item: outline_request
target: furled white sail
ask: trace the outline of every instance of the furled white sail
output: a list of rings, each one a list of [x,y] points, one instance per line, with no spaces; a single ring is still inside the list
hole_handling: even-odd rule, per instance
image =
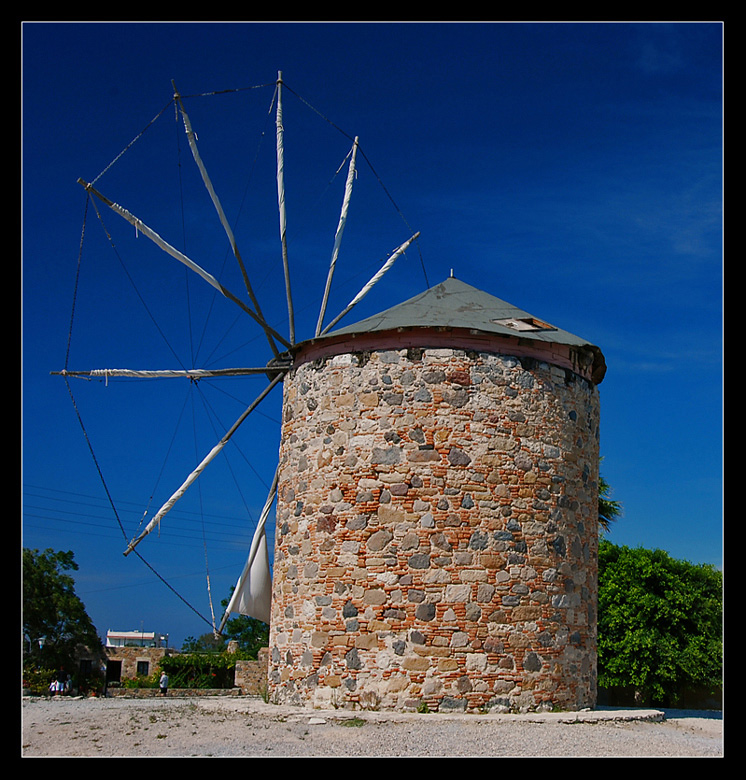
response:
[[[279,224],[288,311],[290,341],[292,345],[295,341],[294,309],[292,298],[288,260],[287,237],[287,226],[284,175],[284,132],[282,108],[282,75],[279,71],[277,82],[276,131],[277,179],[279,218]]]
[[[266,522],[277,490],[278,472],[277,470],[255,532],[247,561],[235,588],[220,627],[221,632],[231,612],[253,617],[266,623],[270,623],[271,599],[272,587],[266,533]]]
[[[287,366],[278,362],[275,366],[271,363],[264,367],[241,367],[221,369],[162,369],[156,370],[107,368],[78,371],[65,370],[51,373],[66,376],[112,379],[117,378],[153,379],[172,378],[187,378],[196,380],[207,378],[263,374],[268,375],[283,371]]]
[[[182,115],[186,133],[192,154],[217,213],[225,231],[232,249],[241,271],[248,294],[259,318],[264,322],[265,319],[253,290],[233,233],[198,150],[197,145],[196,135],[192,127],[191,122],[174,84],[174,98],[177,102]],[[279,352],[269,332],[265,330],[271,348],[277,357]]]

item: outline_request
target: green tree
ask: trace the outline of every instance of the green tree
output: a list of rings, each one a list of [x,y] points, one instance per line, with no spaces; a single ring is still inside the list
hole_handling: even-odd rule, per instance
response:
[[[599,548],[598,657],[598,681],[601,688],[634,688],[638,703],[662,706],[676,705],[687,690],[707,688],[712,695],[718,694],[722,680],[722,573],[709,564],[698,565],[672,558],[662,550],[633,549],[601,540]]]
[[[269,626],[265,623],[252,617],[241,615],[227,621],[223,633],[228,640],[237,640],[240,651],[249,658],[256,659],[260,649],[269,645]]]
[[[226,621],[222,636],[226,641],[235,640],[238,644],[239,650],[244,657],[251,659],[256,659],[261,648],[269,646],[269,625],[251,616],[240,615]],[[223,608],[227,609],[230,597],[221,602]],[[233,591],[232,587],[231,596]]]
[[[197,638],[190,636],[185,639],[182,645],[181,653],[219,653],[225,650],[227,640],[222,637],[216,637],[214,633],[207,633],[201,635]]]
[[[607,534],[610,530],[611,523],[621,516],[623,510],[621,502],[611,500],[612,489],[601,474],[599,472],[598,489],[598,519],[600,528]]]
[[[48,669],[73,669],[78,646],[83,645],[94,651],[101,648],[101,642],[82,602],[75,593],[74,579],[67,572],[79,570],[72,551],[55,551],[48,549],[42,552],[24,548],[22,559],[22,599],[24,644],[23,651],[24,661]]]

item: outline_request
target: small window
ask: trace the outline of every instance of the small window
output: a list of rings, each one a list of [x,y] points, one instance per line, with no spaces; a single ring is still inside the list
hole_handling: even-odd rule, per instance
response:
[[[137,670],[136,672],[137,676],[148,676],[149,672],[149,661],[137,661]]]
[[[554,326],[532,317],[524,318],[510,318],[496,319],[490,320],[494,323],[517,331],[524,332],[547,330],[557,330]]]

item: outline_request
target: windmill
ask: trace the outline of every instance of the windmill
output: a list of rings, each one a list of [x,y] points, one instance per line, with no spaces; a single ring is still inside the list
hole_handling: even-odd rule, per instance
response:
[[[295,309],[291,280],[285,195],[285,155],[283,109],[283,77],[279,71],[272,101],[274,108],[276,148],[277,205],[279,213],[279,236],[287,311],[288,333],[284,335],[271,325],[260,305],[232,228],[199,151],[198,138],[186,109],[184,97],[173,84],[173,98],[171,103],[181,119],[191,154],[229,244],[245,286],[245,296],[230,289],[204,267],[171,243],[139,217],[100,191],[97,183],[103,172],[92,181],[79,180],[90,202],[103,205],[134,227],[137,235],[145,237],[241,310],[263,334],[271,354],[266,365],[216,369],[121,369],[109,368],[78,371],[66,368],[56,373],[64,377],[84,377],[160,379],[183,378],[194,381],[206,378],[266,375],[268,383],[150,519],[142,530],[128,541],[124,555],[138,554],[136,550],[146,537],[159,528],[164,518],[226,446],[241,426],[281,382],[292,366],[292,350],[296,343]],[[213,620],[213,629],[217,634],[222,631],[230,614],[237,612],[269,622],[270,574],[266,535],[266,523],[277,489],[277,476],[275,472],[252,542],[246,564],[239,578],[231,600],[218,627]],[[366,297],[371,290],[416,240],[420,233],[415,233],[391,252],[377,271],[339,313],[327,322],[327,311],[342,239],[347,221],[359,154],[359,139],[355,138],[350,149],[345,190],[314,336],[323,336]]]

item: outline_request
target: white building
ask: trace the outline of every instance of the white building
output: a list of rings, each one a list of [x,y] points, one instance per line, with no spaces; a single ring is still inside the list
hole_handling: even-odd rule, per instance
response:
[[[135,647],[158,648],[164,648],[168,647],[168,635],[152,632],[136,631],[119,631],[107,630],[106,643],[106,647],[112,648],[121,647]]]

